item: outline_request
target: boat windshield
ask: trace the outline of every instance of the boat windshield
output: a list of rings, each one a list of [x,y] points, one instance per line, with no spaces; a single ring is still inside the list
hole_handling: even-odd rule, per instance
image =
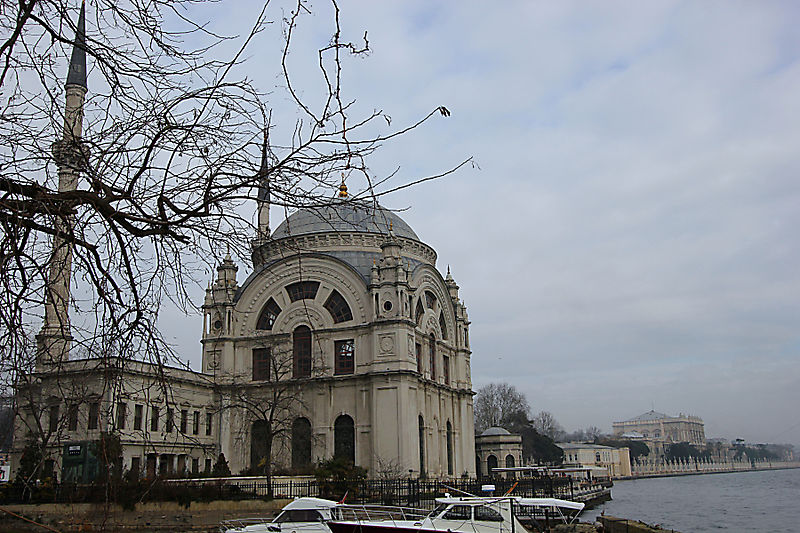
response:
[[[475,507],[474,512],[474,521],[481,521],[502,522],[503,518],[501,514],[495,510],[486,505],[482,505],[484,506]]]
[[[273,521],[277,523],[294,522],[322,522],[324,519],[319,511],[312,509],[294,509],[292,510],[285,510]]]
[[[443,503],[438,505],[434,508],[434,509],[430,514],[431,517],[436,517],[438,516],[451,505]]]
[[[454,520],[467,521],[471,520],[471,506],[465,505],[454,505],[442,515],[442,518],[446,520]]]

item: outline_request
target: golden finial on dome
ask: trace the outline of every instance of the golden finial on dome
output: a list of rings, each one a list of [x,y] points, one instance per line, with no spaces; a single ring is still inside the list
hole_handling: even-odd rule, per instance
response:
[[[348,192],[347,187],[345,183],[345,175],[346,174],[342,173],[342,180],[341,184],[339,188],[339,192],[338,196],[343,199],[348,197]]]
[[[393,221],[390,220],[389,223],[389,230],[390,232],[393,231]]]

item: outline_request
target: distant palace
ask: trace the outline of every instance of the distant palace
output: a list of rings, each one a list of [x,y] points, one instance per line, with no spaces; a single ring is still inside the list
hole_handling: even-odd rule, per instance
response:
[[[639,438],[650,439],[667,443],[687,442],[693,445],[704,446],[706,443],[703,420],[696,416],[680,414],[674,417],[652,410],[628,420],[613,423],[613,431],[615,435],[628,438]]]

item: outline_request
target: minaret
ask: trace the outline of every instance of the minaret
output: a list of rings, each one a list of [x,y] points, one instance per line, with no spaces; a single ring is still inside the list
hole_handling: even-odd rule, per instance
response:
[[[65,212],[56,215],[54,226],[57,232],[53,239],[47,286],[45,296],[45,315],[42,329],[37,337],[38,363],[56,363],[68,359],[72,338],[70,330],[69,311],[72,246],[63,236],[71,234],[75,216],[67,205]],[[81,143],[82,125],[85,95],[87,91],[86,69],[85,3],[82,3],[65,86],[66,99],[63,137],[52,144],[53,157],[58,168],[59,192],[76,191],[79,172],[85,164],[88,153]]]
[[[269,156],[268,147],[268,132],[265,128],[264,135],[264,141],[262,149],[261,163],[258,175],[258,182],[259,186],[257,200],[258,198],[258,232],[257,237],[260,241],[269,238],[270,234],[269,218],[270,204]]]

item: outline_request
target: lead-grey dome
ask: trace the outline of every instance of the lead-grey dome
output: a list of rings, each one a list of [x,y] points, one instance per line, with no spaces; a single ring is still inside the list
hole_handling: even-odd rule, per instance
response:
[[[480,436],[491,436],[508,435],[512,435],[509,431],[503,428],[499,427],[490,427],[483,432]]]
[[[331,205],[318,208],[302,208],[292,214],[278,226],[271,236],[276,239],[307,234],[334,232],[352,232],[388,234],[391,221],[392,229],[395,235],[419,241],[419,238],[407,223],[396,214],[381,207],[373,208],[367,208],[348,201],[337,201]]]

